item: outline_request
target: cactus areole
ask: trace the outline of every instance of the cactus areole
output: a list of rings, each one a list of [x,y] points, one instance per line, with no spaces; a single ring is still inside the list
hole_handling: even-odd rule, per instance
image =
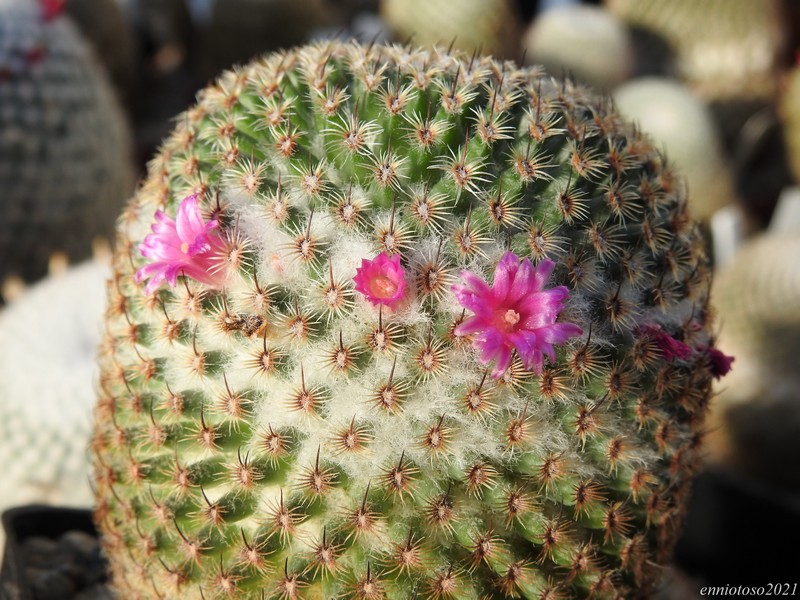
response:
[[[709,270],[702,240],[688,212],[681,182],[646,138],[617,116],[608,100],[568,81],[556,81],[539,70],[457,53],[330,42],[271,55],[221,76],[181,118],[119,222],[114,276],[111,280],[93,448],[98,522],[117,588],[123,598],[437,599],[646,597],[668,561],[701,443],[713,365],[708,302]]]

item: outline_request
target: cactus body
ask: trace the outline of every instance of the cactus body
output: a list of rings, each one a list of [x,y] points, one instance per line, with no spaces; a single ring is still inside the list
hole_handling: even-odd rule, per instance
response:
[[[89,484],[89,462],[86,448],[91,432],[92,405],[95,399],[96,349],[100,341],[103,310],[105,305],[105,281],[109,273],[108,263],[88,262],[44,279],[12,301],[0,311],[0,413],[1,457],[4,467],[0,510],[32,502],[85,506],[91,505],[92,496]]]
[[[128,129],[111,89],[90,51],[66,17],[58,15],[46,21],[38,3],[18,0],[0,0],[0,188],[3,219],[0,225],[0,279],[12,272],[32,280],[45,272],[48,258],[53,251],[64,251],[74,259],[90,255],[92,237],[112,234],[114,218],[133,185]]]
[[[693,348],[707,343],[707,262],[676,178],[652,146],[587,89],[547,78],[542,71],[458,53],[330,42],[270,56],[222,76],[185,115],[150,166],[149,177],[122,216],[109,303],[95,438],[97,514],[117,586],[125,598],[406,598],[607,597],[647,595],[670,551],[693,469],[711,375],[707,358]],[[565,302],[553,330],[568,331],[542,369],[522,366],[522,349],[496,377],[475,350],[479,334],[462,333],[478,306],[454,283],[494,279],[498,290],[517,256],[533,262],[539,274],[521,286],[545,286]],[[197,256],[189,261],[189,241],[161,247],[151,237],[176,225],[197,231]],[[186,258],[175,287],[159,284],[163,265],[143,259],[141,252]],[[496,332],[516,332],[520,312],[482,313]],[[194,203],[203,214],[181,222]]]
[[[381,16],[395,32],[399,41],[412,40],[414,44],[426,47],[450,45],[468,53],[487,53],[506,58],[517,58],[522,27],[514,5],[510,0],[464,0],[460,2],[450,2],[446,0],[381,0]]]

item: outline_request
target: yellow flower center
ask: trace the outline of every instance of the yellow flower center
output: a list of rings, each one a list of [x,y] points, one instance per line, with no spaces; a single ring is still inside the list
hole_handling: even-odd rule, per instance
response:
[[[502,309],[495,312],[494,325],[499,331],[506,333],[512,332],[516,330],[516,325],[520,322],[521,318],[520,314],[516,311],[512,309],[508,309],[504,311]]]
[[[189,243],[187,242],[183,242],[185,243],[182,243],[180,248],[182,253],[184,253],[184,254],[188,253],[189,245]]]
[[[388,277],[384,275],[379,275],[370,281],[369,288],[372,295],[379,298],[391,298],[396,292],[398,288],[398,285]]]

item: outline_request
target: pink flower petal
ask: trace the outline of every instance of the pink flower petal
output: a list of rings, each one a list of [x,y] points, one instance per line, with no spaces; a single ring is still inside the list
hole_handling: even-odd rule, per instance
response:
[[[139,246],[140,254],[151,261],[136,272],[136,280],[140,282],[150,278],[145,288],[148,294],[152,293],[165,281],[173,287],[177,284],[177,279],[181,274],[213,287],[221,287],[224,283],[225,273],[215,268],[214,257],[224,248],[224,243],[212,230],[219,226],[216,220],[205,223],[200,212],[196,194],[184,199],[179,206],[175,222],[162,211],[156,211],[150,234],[146,236]]]
[[[374,305],[384,305],[391,308],[395,307],[406,297],[407,287],[404,271],[400,262],[400,255],[395,255],[391,258],[385,253],[381,253],[373,259],[362,259],[362,263],[354,277],[355,289],[364,295],[367,300]]]
[[[571,323],[555,323],[569,295],[569,290],[563,286],[545,290],[546,282],[556,265],[551,261],[543,261],[535,268],[528,258],[521,261],[514,253],[506,252],[498,263],[491,287],[475,274],[466,271],[460,276],[464,285],[454,285],[452,289],[458,302],[473,314],[456,328],[456,335],[473,335],[473,345],[479,350],[479,358],[485,365],[494,362],[493,377],[499,377],[510,365],[512,352],[516,351],[526,368],[541,373],[545,354],[552,362],[557,358],[552,344],[564,344],[569,338],[582,335],[581,327]]]

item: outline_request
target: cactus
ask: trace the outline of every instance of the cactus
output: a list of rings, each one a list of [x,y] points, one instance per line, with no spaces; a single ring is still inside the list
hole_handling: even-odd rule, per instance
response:
[[[459,3],[445,0],[381,0],[380,12],[383,18],[401,41],[412,40],[414,44],[429,47],[436,45],[450,45],[454,48],[470,53],[487,53],[506,58],[517,58],[522,30],[521,19],[512,0],[463,0]]]
[[[91,434],[92,406],[95,400],[96,355],[101,336],[102,317],[105,306],[105,281],[109,273],[108,260],[87,262],[46,278],[29,288],[0,310],[0,370],[0,435],[3,441],[0,447],[3,464],[3,492],[0,496],[0,510],[24,503],[45,502],[67,505],[89,506],[92,500],[89,463],[86,447]]]
[[[526,61],[532,64],[540,64],[553,73],[567,73],[581,81],[602,89],[609,90],[631,76],[635,63],[633,42],[626,26],[612,14],[598,7],[578,4],[557,7],[544,11],[531,23],[523,38]]]
[[[92,237],[112,234],[115,217],[133,186],[128,129],[108,83],[87,46],[65,16],[47,10],[48,5],[22,0],[0,0],[0,184],[3,218],[0,227],[0,279],[14,273],[31,280],[45,274],[48,256],[55,251],[64,251],[75,260],[90,255]]]
[[[784,125],[783,129],[788,161],[793,175],[796,182],[800,182],[800,65],[789,72],[780,100],[780,107],[781,119]]]
[[[613,94],[615,105],[623,116],[634,121],[665,150],[669,158],[684,175],[690,192],[689,200],[692,211],[696,218],[706,221],[719,209],[735,201],[734,182],[725,158],[717,125],[709,109],[685,86],[673,80],[650,77],[630,81],[617,88]]]
[[[695,92],[708,101],[733,99],[746,100],[770,100],[775,93],[777,65],[787,41],[787,34],[781,16],[781,0],[669,0],[605,0],[606,7],[633,27],[649,35],[655,35],[667,42],[674,52],[674,67],[678,76],[687,82]],[[647,55],[647,46],[641,49]]]
[[[649,142],[588,89],[546,77],[541,70],[455,52],[330,42],[274,54],[221,76],[181,118],[120,221],[103,343],[94,448],[97,515],[117,589],[124,598],[505,598],[646,596],[669,556],[694,468],[714,363],[709,359],[708,264],[676,175]]]
[[[800,385],[800,270],[793,253],[800,250],[800,235],[794,232],[764,234],[746,244],[719,274],[713,286],[713,297],[723,326],[718,343],[722,351],[734,353],[737,358],[736,368],[718,391],[719,395],[712,412],[712,457],[729,463],[771,483],[800,490],[800,468],[792,461],[784,461],[782,457],[796,455],[800,448],[800,421],[796,391]]]

